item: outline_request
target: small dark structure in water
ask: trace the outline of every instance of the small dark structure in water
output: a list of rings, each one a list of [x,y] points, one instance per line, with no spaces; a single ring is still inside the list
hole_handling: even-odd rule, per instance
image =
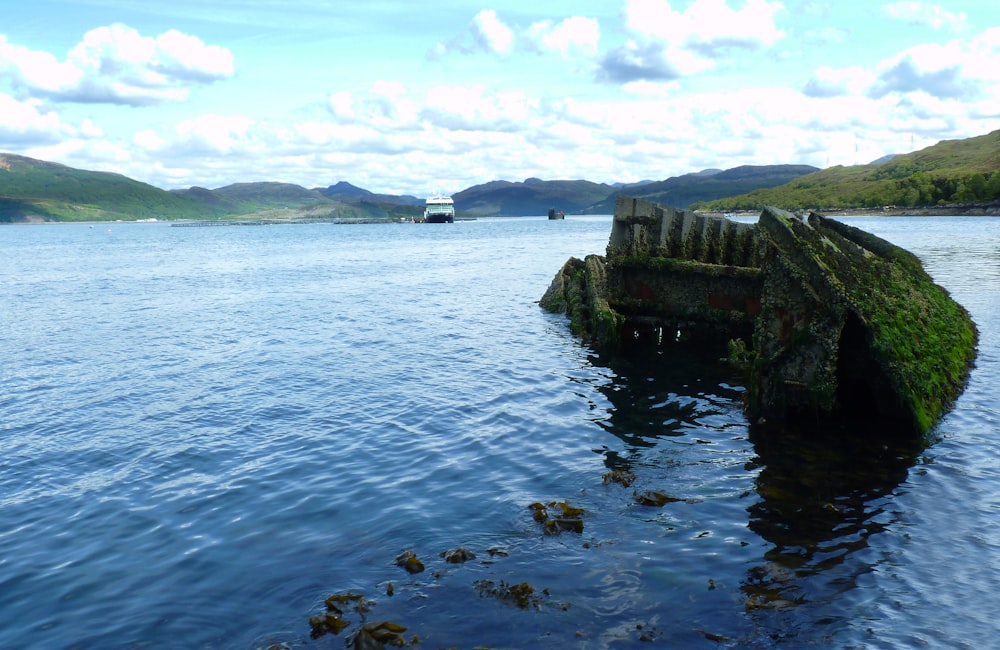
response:
[[[814,213],[803,218],[768,206],[753,225],[619,196],[606,256],[591,255],[582,260],[571,258],[557,274],[541,302],[544,308],[569,314],[572,329],[599,348],[635,341],[698,340],[729,341],[730,356],[744,359],[749,370],[747,413],[752,420],[861,415],[886,419],[918,433],[926,433],[963,390],[975,357],[977,330],[967,312],[927,275],[916,256],[868,233]]]

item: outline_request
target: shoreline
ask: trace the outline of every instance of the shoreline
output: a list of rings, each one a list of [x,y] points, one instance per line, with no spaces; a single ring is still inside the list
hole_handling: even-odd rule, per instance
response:
[[[794,210],[789,210],[795,214],[813,212],[829,217],[868,216],[943,216],[947,217],[956,216],[1000,216],[1000,200],[988,203],[962,204],[955,205],[907,207],[888,206],[880,208],[849,208]],[[761,210],[704,211],[694,210],[700,215],[724,217],[728,216],[745,217],[752,217],[759,216]]]

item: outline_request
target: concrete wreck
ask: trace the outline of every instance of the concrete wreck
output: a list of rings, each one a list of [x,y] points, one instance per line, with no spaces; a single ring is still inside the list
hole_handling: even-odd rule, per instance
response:
[[[861,416],[884,419],[918,434],[926,433],[963,390],[975,358],[978,331],[967,312],[930,278],[915,255],[868,233],[814,213],[802,217],[774,208],[765,208],[756,223],[743,223],[619,196],[606,255],[568,260],[539,303],[550,311],[568,313],[572,330],[599,349],[637,343],[727,341],[731,360],[745,363],[748,371],[746,411],[751,421]]]

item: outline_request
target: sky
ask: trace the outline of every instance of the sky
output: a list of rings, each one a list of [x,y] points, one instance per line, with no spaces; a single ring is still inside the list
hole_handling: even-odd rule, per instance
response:
[[[705,169],[767,164],[854,165],[1000,129],[1000,2],[993,0],[904,1],[890,0],[441,0],[426,4],[409,0],[210,0],[8,0],[0,17],[0,151],[126,176],[166,189],[224,186],[236,182],[276,181],[321,188],[344,181],[375,192],[424,197],[492,181],[581,179],[612,184],[659,180]]]

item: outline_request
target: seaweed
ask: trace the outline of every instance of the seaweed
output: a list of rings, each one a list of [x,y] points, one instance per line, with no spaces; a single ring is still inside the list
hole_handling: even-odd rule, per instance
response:
[[[407,550],[400,554],[395,561],[396,565],[401,567],[412,574],[418,573],[424,571],[425,567],[423,563],[417,558],[415,553],[411,550]]]
[[[547,505],[539,502],[532,503],[528,506],[533,512],[533,518],[541,524],[546,535],[556,535],[565,531],[583,533],[583,525],[582,516],[586,511],[581,508],[570,506],[566,501],[551,501]],[[549,508],[558,508],[561,514],[550,518]]]

